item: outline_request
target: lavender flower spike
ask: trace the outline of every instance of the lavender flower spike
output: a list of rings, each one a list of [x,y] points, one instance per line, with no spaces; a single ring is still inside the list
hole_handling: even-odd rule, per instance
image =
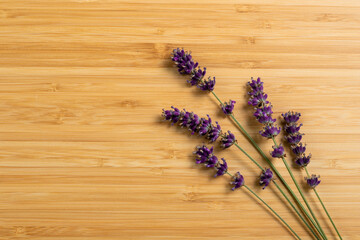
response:
[[[210,92],[214,90],[215,82],[215,77],[211,78],[212,77],[208,77],[208,80],[203,80],[206,74],[206,68],[201,69],[198,65],[198,63],[193,60],[190,52],[185,51],[182,49],[177,48],[173,50],[172,60],[176,64],[179,73],[184,75],[188,75],[191,77],[190,78],[187,82],[192,86],[198,86],[201,90]]]
[[[215,142],[221,135],[221,141],[220,143],[223,148],[227,148],[234,144],[236,140],[234,135],[229,130],[227,133],[223,134],[220,126],[218,122],[213,126],[212,121],[209,115],[207,115],[207,119],[205,118],[201,118],[196,114],[192,112],[189,112],[185,110],[181,111],[180,112],[178,108],[172,107],[172,109],[168,110],[163,109],[163,113],[164,119],[173,123],[171,124],[178,123],[182,127],[186,127],[193,135],[196,131],[200,136],[205,136],[211,142]]]
[[[267,95],[263,91],[264,87],[263,86],[263,82],[258,77],[256,81],[252,78],[250,82],[248,82],[248,86],[249,86],[251,90],[248,94],[250,96],[248,104],[255,107],[255,111],[254,115],[258,122],[264,125],[264,129],[259,132],[261,136],[268,138],[272,138],[276,136],[280,133],[280,129],[275,125],[276,119],[272,119],[272,107],[271,103],[267,99]]]
[[[198,86],[201,90],[205,91],[209,91],[210,92],[214,90],[215,82],[216,84],[215,78],[214,76],[212,80],[211,77],[208,77],[208,80],[205,80],[201,82]]]
[[[229,130],[227,134],[226,132],[222,137],[221,142],[221,146],[224,148],[228,148],[233,145],[236,141],[234,134],[232,134]]]
[[[284,148],[281,144],[277,147],[273,146],[273,151],[271,152],[271,156],[274,158],[281,158],[285,156],[284,149]]]
[[[240,172],[238,172],[234,174],[233,177],[233,182],[230,182],[231,185],[234,185],[232,189],[234,192],[234,190],[243,186],[245,182],[244,183],[244,179],[243,175],[240,174]]]
[[[196,151],[192,152],[196,155],[196,159],[195,159],[197,164],[204,164],[206,167],[211,168],[215,167],[217,165],[218,161],[217,157],[214,155],[213,154],[213,147],[210,149],[203,145],[202,147],[198,146]]]
[[[273,173],[270,169],[266,169],[265,171],[264,169],[260,176],[260,185],[264,185],[263,189],[265,189],[270,183],[273,177]]]
[[[301,114],[296,112],[292,112],[288,111],[290,112],[284,113],[282,115],[284,120],[286,124],[286,125],[284,129],[286,134],[285,138],[287,141],[291,146],[293,152],[296,156],[295,163],[300,167],[306,167],[310,162],[311,155],[310,153],[307,157],[305,153],[306,149],[306,146],[301,143],[302,137],[304,135],[299,132],[300,128],[303,125],[296,123],[299,121]]]
[[[321,180],[319,180],[320,176],[313,175],[312,174],[310,178],[305,178],[305,181],[306,179],[308,185],[312,188],[314,188],[318,185],[320,184]]]
[[[236,102],[237,101],[229,100],[229,103],[225,102],[225,103],[221,105],[222,110],[224,113],[224,114],[228,115],[232,114],[234,107],[234,105]]]

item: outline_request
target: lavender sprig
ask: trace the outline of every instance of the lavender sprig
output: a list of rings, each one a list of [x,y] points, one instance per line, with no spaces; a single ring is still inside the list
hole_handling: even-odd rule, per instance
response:
[[[181,111],[177,108],[172,106],[171,109],[167,110],[163,109],[163,113],[162,114],[165,120],[169,121],[173,125],[178,123],[180,127],[186,127],[193,134],[198,132],[198,135],[206,137],[210,143],[215,142],[220,136],[220,143],[221,147],[225,149],[230,147],[237,142],[234,134],[229,131],[225,133],[222,132],[221,127],[217,121],[215,124],[212,124],[212,120],[208,114],[206,118],[201,118],[196,114],[192,112],[189,112],[186,110]]]
[[[315,188],[320,184],[321,180],[319,180],[320,176],[312,175],[310,176],[307,169],[307,165],[310,163],[311,153],[306,156],[306,145],[300,142],[302,138],[303,133],[302,135],[299,131],[302,125],[303,124],[297,124],[302,114],[295,112],[290,112],[284,113],[283,112],[282,116],[286,125],[284,129],[286,136],[285,138],[291,146],[292,152],[296,155],[295,162],[299,167],[304,168],[307,175],[305,180],[309,187],[313,189],[316,195],[328,217],[341,240],[342,238],[332,219]],[[299,139],[298,141],[294,141],[295,137]]]

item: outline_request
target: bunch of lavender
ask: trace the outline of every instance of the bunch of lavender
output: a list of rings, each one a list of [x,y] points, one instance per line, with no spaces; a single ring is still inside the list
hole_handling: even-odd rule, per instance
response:
[[[307,183],[314,191],[323,208],[337,233],[341,240],[342,238],[332,219],[327,210],[315,188],[315,187],[319,185],[321,181],[319,180],[320,176],[317,176],[313,174],[310,176],[307,169],[307,165],[310,163],[311,153],[306,156],[306,145],[301,142],[303,134],[299,132],[302,124],[297,124],[302,114],[295,112],[289,112],[281,114],[285,123],[284,134],[285,132],[285,138],[291,147],[292,151],[296,157],[295,162],[298,166],[305,169],[307,176],[305,179]]]
[[[304,196],[293,176],[293,175],[286,162],[285,159],[284,147],[281,145],[277,145],[275,138],[279,133],[281,129],[276,126],[276,120],[272,118],[272,105],[267,101],[267,96],[263,91],[263,84],[259,77],[256,81],[252,79],[252,81],[247,84],[251,87],[249,104],[255,106],[256,110],[254,115],[258,121],[264,125],[264,127],[260,134],[265,137],[273,140],[274,144],[271,156],[275,158],[281,158],[288,170],[298,190],[315,220],[316,224],[285,180],[278,171],[270,160],[262,150],[234,116],[233,112],[235,101],[230,100],[227,104],[227,102],[223,103],[214,91],[215,81],[215,77],[209,77],[205,81],[206,68],[200,68],[198,63],[193,60],[190,52],[185,51],[182,49],[174,49],[172,58],[178,69],[179,73],[190,77],[188,83],[192,86],[197,86],[200,90],[211,92],[214,97],[219,101],[222,111],[234,121],[241,131],[249,140],[267,162],[285,186],[306,216],[320,234],[322,238],[327,239]],[[234,143],[246,156],[262,170],[262,173],[260,177],[260,183],[264,185],[264,188],[272,181],[287,200],[294,210],[303,221],[316,238],[319,239],[312,229],[302,217],[295,207],[274,180],[273,175],[270,169],[264,169],[236,143]]]
[[[243,175],[240,174],[240,172],[237,172],[233,175],[228,172],[228,168],[227,163],[223,157],[222,159],[222,163],[219,162],[217,157],[213,153],[213,147],[209,148],[205,145],[197,146],[195,151],[192,153],[196,155],[195,162],[198,164],[204,164],[208,168],[213,168],[216,172],[215,177],[220,176],[227,174],[233,178],[229,185],[232,185],[232,191],[239,188],[244,187],[252,194],[258,199],[274,213],[279,219],[279,220],[283,222],[296,237],[297,239],[301,239],[293,229],[280,217],[276,211],[275,211],[261,198],[249,187],[245,183]]]

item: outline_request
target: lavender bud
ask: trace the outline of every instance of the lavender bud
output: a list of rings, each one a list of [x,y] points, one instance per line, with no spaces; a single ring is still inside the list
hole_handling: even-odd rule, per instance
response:
[[[193,70],[193,72],[190,80],[188,80],[188,84],[189,82],[192,86],[197,85],[199,84],[205,75],[206,73],[206,69],[205,67],[202,71],[199,67],[198,69]]]
[[[186,52],[182,49],[181,49],[178,48],[173,50],[173,54],[172,59],[178,68],[179,73],[184,74],[191,74],[198,65],[198,63],[194,63],[194,62],[190,53],[188,52]]]
[[[228,168],[226,160],[223,158],[221,158],[222,162],[223,163],[218,162],[215,166],[216,171],[217,171],[214,177],[220,176],[224,175],[227,171]]]
[[[321,181],[319,180],[320,176],[312,175],[311,174],[311,178],[305,178],[305,181],[306,179],[308,185],[312,188],[314,188],[318,185],[319,185]]]
[[[297,145],[293,147],[292,146],[292,150],[294,154],[299,156],[305,153],[306,149],[306,145],[304,145],[301,143]]]
[[[292,112],[288,111],[290,112],[284,113],[282,115],[286,123],[290,124],[291,123],[296,123],[299,119],[301,115],[301,114],[296,112]]]
[[[265,189],[270,183],[273,177],[273,174],[271,170],[269,169],[265,169],[267,170],[263,170],[260,176],[260,185],[264,185],[263,189]]]
[[[294,134],[298,133],[302,125],[302,124],[297,125],[296,123],[292,123],[290,124],[286,124],[286,125],[284,129],[286,133],[290,134]]]
[[[243,175],[240,174],[240,172],[238,172],[234,174],[232,178],[233,181],[229,183],[232,185],[233,185],[235,186],[231,189],[234,191],[234,190],[243,186],[245,182],[244,183],[244,179]]]
[[[215,78],[214,76],[212,81],[210,76],[209,78],[208,76],[208,80],[205,80],[198,85],[199,88],[204,91],[208,91],[210,92],[214,90],[215,82],[216,84]]]
[[[200,120],[197,114],[193,114],[192,112],[190,120],[187,126],[190,131],[193,132],[190,134],[194,134],[197,131],[200,124]]]
[[[229,103],[225,102],[225,103],[221,105],[222,110],[224,113],[224,114],[228,115],[232,114],[233,108],[234,110],[234,105],[236,102],[237,101],[229,100]]]
[[[274,146],[272,146],[273,150],[271,153],[271,156],[274,158],[281,158],[285,156],[284,149],[284,147],[280,144],[278,147]]]
[[[267,138],[271,138],[277,136],[280,132],[281,128],[280,127],[278,128],[275,126],[267,125],[262,129],[264,130],[259,131],[260,135]]]
[[[198,132],[200,136],[204,136],[205,135],[210,131],[212,123],[211,125],[211,123],[212,121],[209,115],[207,115],[208,119],[203,118],[202,117],[200,121],[199,132]]]
[[[211,142],[215,142],[220,135],[221,133],[221,128],[217,121],[216,123],[217,125],[218,126],[211,125],[210,131],[208,133],[207,137],[210,141]]]
[[[212,149],[207,148],[204,144],[203,146],[198,146],[196,151],[193,153],[196,155],[196,159],[195,159],[197,164],[205,164],[206,167],[213,167],[217,164],[218,160],[216,156],[213,155],[213,147],[210,148]]]
[[[221,145],[224,149],[227,148],[228,148],[234,144],[236,140],[234,134],[232,134],[229,130],[228,133],[226,133],[222,136],[221,141]]]
[[[298,156],[295,161],[296,164],[301,167],[305,167],[310,163],[310,159],[312,155],[310,154],[307,156]]]
[[[298,133],[295,135],[289,135],[284,138],[292,145],[296,145],[301,141],[302,137],[303,134]]]
[[[176,123],[180,120],[181,114],[180,110],[177,108],[173,108],[175,107],[171,106],[172,110],[164,110],[163,108],[163,114],[162,114],[165,118],[165,120],[167,120],[173,123],[172,124],[172,125]]]

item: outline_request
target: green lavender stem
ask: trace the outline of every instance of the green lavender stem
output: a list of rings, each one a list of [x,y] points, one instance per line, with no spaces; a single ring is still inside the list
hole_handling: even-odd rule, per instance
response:
[[[313,190],[315,193],[323,208],[332,224],[338,235],[341,240],[342,240],[342,238],[332,219],[327,210],[320,197],[315,188],[313,188]],[[310,177],[310,176],[308,172],[306,165],[304,168],[305,168],[306,173],[308,177],[309,179]]]
[[[307,222],[302,216],[300,213],[292,203],[290,200],[282,190],[275,180],[272,179],[272,181],[291,206],[300,218],[312,233],[316,238],[316,239],[320,240],[319,239],[317,235],[310,226]],[[240,150],[256,165],[263,171],[264,171],[264,169],[260,164],[259,165],[255,159],[254,159],[244,150],[236,143],[234,145]]]
[[[326,240],[327,238],[315,215],[312,210],[301,189],[298,184],[298,183],[293,174],[289,166],[284,157],[282,157],[283,162],[287,169],[293,181],[301,196],[309,210],[311,214],[316,222],[318,226],[320,231],[321,231],[323,236],[324,236]],[[278,145],[274,137],[272,137],[272,139],[276,147],[278,147]]]
[[[280,179],[291,194],[304,213],[312,223],[317,230],[324,239],[326,239],[326,238],[321,231],[318,226],[314,223],[313,219],[309,216],[309,214],[301,203],[300,201],[290,187],[282,176],[275,167],[270,160],[264,153],[254,140],[247,132],[232,114],[230,114],[230,116],[240,129],[243,134],[248,138],[253,145],[267,162],[269,165]],[[217,100],[218,100],[220,104],[224,104],[222,102],[217,96],[214,91],[210,91]]]
[[[261,198],[247,186],[245,185],[243,186],[250,192],[259,200],[266,206],[281,220],[289,229],[296,237],[296,238],[300,240],[301,239],[297,234],[278,214]]]
[[[290,230],[299,240],[301,239],[291,227],[276,213],[267,203],[263,200],[254,192],[247,186],[244,183],[244,187],[249,191],[263,203],[280,219]],[[226,172],[229,176],[233,177],[232,173],[231,175],[227,170]]]

